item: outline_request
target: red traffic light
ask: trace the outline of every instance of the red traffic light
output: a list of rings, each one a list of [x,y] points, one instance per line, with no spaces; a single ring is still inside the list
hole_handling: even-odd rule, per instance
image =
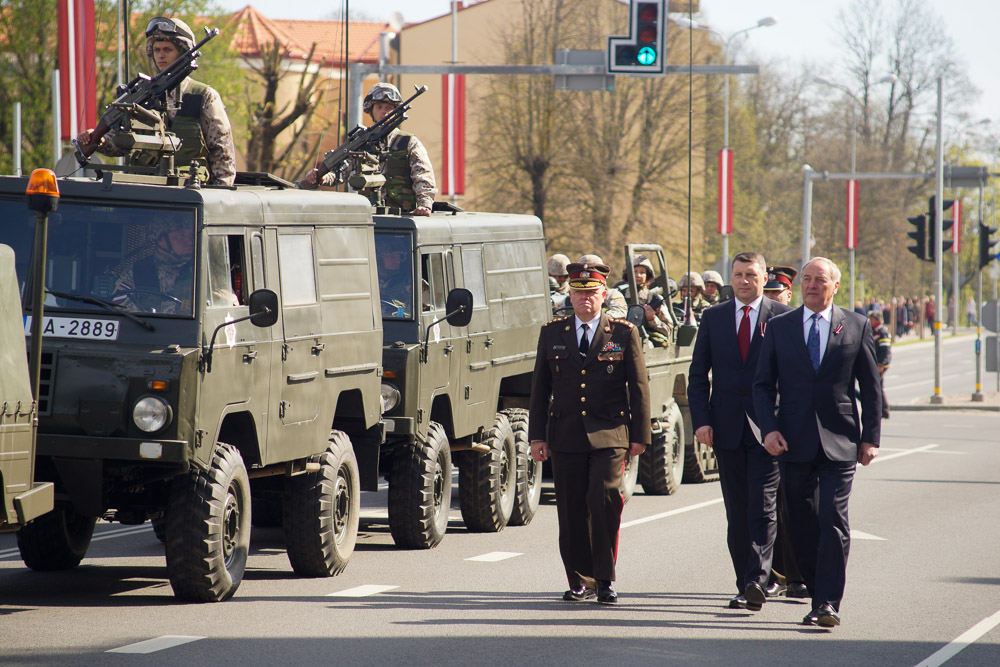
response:
[[[642,44],[651,44],[656,41],[657,29],[653,26],[645,26],[638,31],[637,41]]]
[[[654,21],[658,19],[658,6],[654,3],[644,3],[639,6],[638,13],[638,19],[643,22]]]

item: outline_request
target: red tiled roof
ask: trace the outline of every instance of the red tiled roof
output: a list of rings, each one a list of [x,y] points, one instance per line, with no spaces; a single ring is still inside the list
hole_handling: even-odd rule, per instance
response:
[[[288,49],[288,58],[302,60],[307,57],[312,44],[316,44],[314,59],[325,65],[334,66],[343,64],[343,39],[342,22],[336,21],[279,20],[268,18],[249,5],[232,15],[233,46],[245,57],[259,56],[262,44],[271,44],[276,39]],[[352,21],[348,23],[349,43],[348,62],[376,63],[379,55],[379,33],[390,30],[387,23]]]

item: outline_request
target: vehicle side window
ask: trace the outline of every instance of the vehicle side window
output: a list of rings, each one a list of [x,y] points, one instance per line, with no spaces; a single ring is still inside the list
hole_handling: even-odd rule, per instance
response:
[[[290,306],[317,303],[315,269],[311,234],[279,234],[278,239],[278,249],[282,298],[283,306]]]
[[[447,287],[446,289],[445,281],[442,252],[423,255],[421,259],[422,283],[422,296],[423,310],[439,310],[445,307]]]
[[[486,293],[484,280],[482,252],[480,248],[462,248],[462,262],[465,287],[471,291],[473,295],[473,303],[474,307],[486,307]]]
[[[241,236],[211,235],[208,240],[209,266],[209,307],[233,307],[245,303],[245,297],[242,293],[243,244]]]
[[[251,238],[251,253],[253,280],[253,289],[261,289],[267,286],[263,262],[264,253],[262,236],[258,233],[254,233]]]

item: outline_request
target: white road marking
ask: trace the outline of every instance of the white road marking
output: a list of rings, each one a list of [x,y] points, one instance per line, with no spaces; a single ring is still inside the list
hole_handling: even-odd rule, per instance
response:
[[[1000,624],[1000,610],[991,616],[981,621],[951,642],[915,666],[917,667],[937,667],[943,664],[988,632]]]
[[[902,388],[906,388],[914,386],[933,386],[934,378],[930,378],[925,380],[900,384],[894,384],[887,387],[890,394],[895,391]],[[966,377],[968,373],[960,373],[941,376],[941,381],[945,380]]]
[[[327,594],[330,597],[364,597],[373,595],[395,589],[400,587],[395,585],[364,585]]]
[[[96,533],[91,540],[91,542],[113,539],[124,536],[150,531],[152,530],[151,525],[145,524],[137,526],[128,526],[120,528],[103,531]],[[0,561],[12,557],[19,557],[19,551],[16,547],[11,549],[0,550]]]
[[[886,541],[886,538],[882,538],[868,533],[852,529],[850,532],[851,539],[869,540],[880,541]]]
[[[484,554],[477,556],[463,559],[467,561],[492,562],[497,562],[524,554],[517,552],[510,552],[498,551]]]
[[[160,637],[135,643],[106,651],[110,653],[147,654],[181,645],[203,639],[206,637],[198,636],[166,635]]]
[[[707,501],[665,512],[622,523],[619,527],[622,529],[633,526],[642,524],[664,518],[724,502],[722,498],[719,497],[712,500]]]
[[[872,463],[882,462],[916,453],[921,453],[939,447],[939,444],[929,444],[921,447],[899,451],[895,453],[884,456],[876,456]]]

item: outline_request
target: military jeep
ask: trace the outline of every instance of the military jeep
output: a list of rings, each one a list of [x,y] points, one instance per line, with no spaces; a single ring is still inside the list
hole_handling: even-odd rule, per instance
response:
[[[705,482],[717,477],[717,464],[712,450],[694,437],[687,397],[687,378],[697,331],[695,326],[683,322],[669,304],[670,298],[667,265],[661,245],[655,244],[626,244],[624,248],[625,275],[628,288],[629,320],[639,328],[649,380],[652,421],[652,443],[641,456],[628,458],[623,483],[623,495],[631,497],[637,481],[648,495],[670,495],[677,491],[681,482]],[[666,299],[670,331],[669,337],[651,336],[644,326],[645,316],[644,309],[638,301],[633,259],[638,254],[643,254],[652,262],[655,276],[650,290],[660,299]]]
[[[378,471],[389,481],[388,509],[390,530],[397,545],[413,548],[431,548],[440,542],[447,530],[452,491],[452,462],[458,464],[461,513],[468,530],[497,532],[507,526],[528,524],[538,508],[541,490],[541,465],[531,460],[527,432],[527,409],[532,371],[540,328],[551,315],[542,224],[536,217],[465,212],[438,204],[430,216],[374,215],[384,339],[382,392],[386,438]],[[376,489],[378,479],[373,475],[362,488]]]
[[[84,558],[98,517],[131,525],[149,521],[165,545],[167,572],[177,598],[214,602],[233,596],[243,578],[249,546],[252,504],[280,515],[292,569],[301,576],[332,576],[345,568],[355,546],[360,508],[358,458],[376,458],[382,436],[379,403],[382,335],[377,298],[373,227],[369,202],[356,194],[303,192],[267,175],[240,175],[234,188],[199,188],[197,182],[106,171],[101,180],[61,179],[61,203],[49,222],[36,475],[56,486],[56,509],[19,529],[18,546],[25,564],[38,571],[72,568]],[[26,179],[0,176],[0,240],[16,249],[18,285],[30,331],[32,294],[43,287],[28,280],[35,224],[23,201]]]

